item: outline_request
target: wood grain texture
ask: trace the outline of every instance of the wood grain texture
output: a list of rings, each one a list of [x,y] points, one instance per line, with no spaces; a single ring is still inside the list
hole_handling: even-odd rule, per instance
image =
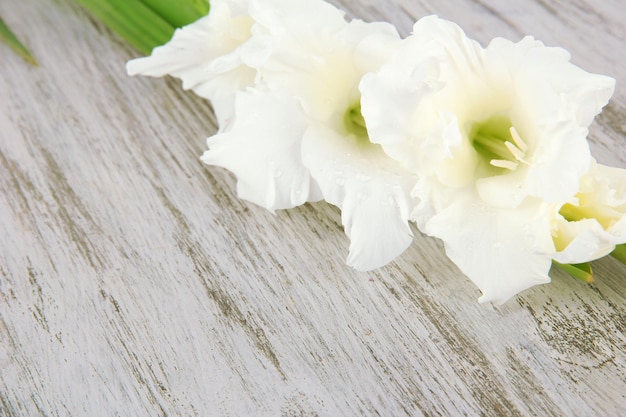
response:
[[[205,138],[216,131],[210,106],[169,79],[128,78],[123,63],[138,55],[70,0],[0,2],[0,14],[30,48],[41,65],[34,69],[0,44],[0,416],[600,416],[623,416],[626,409],[625,267],[608,257],[594,264],[598,282],[588,286],[555,272],[552,283],[528,290],[500,308],[476,303],[479,292],[445,256],[440,242],[417,235],[415,243],[395,262],[371,273],[357,273],[343,264],[348,245],[337,209],[321,202],[273,214],[236,198],[234,180],[228,172],[200,164]],[[618,85],[611,103],[593,125],[590,134],[594,154],[601,162],[626,168],[626,6],[622,0],[585,1],[581,0],[464,0],[437,2],[417,0],[345,0],[335,2],[353,17],[393,22],[406,35],[416,19],[431,12],[459,23],[469,34],[484,43],[496,35],[518,40],[526,33],[571,51],[573,61],[588,70],[615,76]]]

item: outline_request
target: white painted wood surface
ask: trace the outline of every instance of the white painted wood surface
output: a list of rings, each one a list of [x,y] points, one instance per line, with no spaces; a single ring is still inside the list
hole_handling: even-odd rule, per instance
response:
[[[169,79],[128,78],[124,71],[125,61],[138,55],[69,0],[1,0],[0,15],[33,51],[41,66],[33,69],[0,44],[0,416],[475,416],[626,416],[626,350],[625,321],[626,267],[608,258],[595,263],[597,282],[587,286],[557,272],[551,284],[533,288],[501,307],[477,304],[478,291],[445,256],[439,241],[420,237],[397,262],[369,274],[352,271],[342,263],[348,247],[337,210],[321,202],[274,215],[235,198],[233,178],[225,171],[200,164],[205,137],[216,131],[210,106]],[[614,76],[619,82],[612,102],[592,127],[593,152],[601,162],[626,168],[626,4],[621,0],[584,1],[580,0],[345,0],[336,2],[350,14],[364,19],[392,21],[404,35],[419,16],[434,13],[457,22],[482,43],[497,35],[517,40],[525,33],[572,51],[573,61],[588,70]]]

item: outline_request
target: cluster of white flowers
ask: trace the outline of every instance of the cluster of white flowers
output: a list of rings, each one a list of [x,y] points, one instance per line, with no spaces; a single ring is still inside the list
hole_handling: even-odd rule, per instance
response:
[[[347,264],[361,271],[381,267],[402,253],[412,242],[411,220],[423,233],[443,240],[448,257],[483,291],[480,300],[501,303],[532,285],[548,282],[551,262],[582,263],[604,256],[626,241],[626,170],[602,166],[592,159],[587,141],[588,127],[613,93],[614,79],[587,73],[569,62],[569,53],[527,37],[516,43],[497,37],[485,49],[465,35],[457,25],[430,15],[419,20],[408,38],[401,38],[390,23],[346,20],[343,12],[322,0],[212,0],[209,15],[177,31],[169,43],[154,50],[151,56],[128,62],[129,75],[174,76],[183,80],[183,86],[212,101],[220,126],[201,159],[207,164],[225,167],[237,176],[237,195],[272,211],[322,199],[341,208],[343,225],[351,243]]]

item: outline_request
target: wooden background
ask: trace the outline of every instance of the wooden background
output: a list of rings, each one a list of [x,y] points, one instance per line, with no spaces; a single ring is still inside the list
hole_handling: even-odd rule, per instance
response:
[[[397,262],[370,273],[357,273],[344,265],[348,245],[337,209],[321,202],[274,214],[237,199],[232,175],[199,162],[206,138],[216,130],[209,104],[182,89],[176,79],[127,78],[124,62],[139,55],[70,0],[1,0],[0,15],[37,56],[41,66],[32,68],[0,44],[0,416],[15,416],[595,416],[626,416],[625,267],[609,257],[595,264],[596,284],[584,285],[556,271],[551,284],[533,288],[500,307],[477,304],[478,291],[447,258],[439,241],[421,236]],[[621,0],[438,0],[337,0],[350,16],[393,22],[407,35],[415,19],[431,12],[454,21],[484,44],[496,35],[518,40],[526,33],[571,51],[575,63],[589,70],[617,78],[616,95],[591,128],[592,151],[601,162],[626,168],[626,3]]]

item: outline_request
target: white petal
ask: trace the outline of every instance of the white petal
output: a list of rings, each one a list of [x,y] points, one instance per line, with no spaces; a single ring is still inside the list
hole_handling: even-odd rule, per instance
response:
[[[291,208],[302,204],[307,201],[315,201],[322,198],[316,183],[312,181],[309,173],[302,163],[301,154],[301,140],[306,127],[306,122],[298,105],[292,98],[281,97],[253,90],[237,94],[235,119],[231,129],[226,132],[215,135],[207,140],[209,149],[202,155],[202,162],[223,167],[234,173],[238,180],[238,196],[271,210]]]
[[[462,29],[453,22],[441,19],[434,15],[423,17],[416,22],[413,27],[412,36],[408,38],[412,50],[439,54],[443,52],[447,55],[447,59],[454,63],[454,71],[472,73],[482,68],[483,50],[478,42],[467,37]]]
[[[327,2],[320,0],[250,0],[250,14],[260,26],[270,29],[275,28],[276,31],[285,29],[288,31],[287,36],[291,33],[299,34],[297,33],[307,32],[313,35],[316,31],[337,30],[345,25],[344,12]]]
[[[303,143],[303,161],[319,184],[326,201],[341,208],[344,229],[351,242],[347,263],[358,270],[369,270],[383,266],[401,254],[412,242],[412,232],[408,224],[408,211],[411,204],[409,191],[414,179],[392,160],[376,145],[358,143],[354,136],[345,136],[323,126],[310,128],[305,135]]]
[[[444,240],[447,255],[479,288],[483,293],[480,302],[503,303],[516,294],[530,287],[551,281],[548,275],[551,265],[550,253],[553,248],[545,213],[535,205],[526,205],[515,210],[496,209],[479,203],[472,190],[460,190],[451,198],[453,202],[440,211],[427,222],[424,229],[425,233]]]
[[[626,211],[626,169],[606,166],[598,163],[593,160],[589,172],[583,177],[580,191],[588,197],[599,204],[613,207],[622,211]]]
[[[557,243],[562,241],[567,242],[567,246],[562,250],[554,254],[553,259],[564,264],[575,264],[593,261],[609,254],[615,247],[616,242],[613,236],[606,232],[598,222],[592,219],[585,219],[574,222],[568,222],[564,220],[559,222]]]
[[[557,225],[555,229],[557,246],[560,251],[555,254],[554,259],[562,263],[581,263],[591,261],[604,256],[611,252],[617,244],[626,243],[626,170],[618,168],[609,167],[593,162],[588,173],[582,178],[580,190],[573,205],[582,205],[586,218],[576,221],[567,221],[562,218],[557,219]]]
[[[368,129],[371,141],[381,145],[389,155],[409,166],[419,166],[418,158],[422,155],[426,155],[427,151],[422,151],[421,147],[422,143],[418,135],[423,132],[413,132],[411,122],[414,118],[414,113],[423,96],[431,91],[426,84],[419,84],[413,79],[414,74],[404,74],[404,67],[384,66],[376,74],[372,73],[366,74],[361,81],[359,87],[361,94],[361,110],[364,117],[368,122]],[[444,148],[444,144],[437,147]]]
[[[282,94],[290,94],[299,99],[307,115],[313,120],[325,123],[334,121],[359,100],[358,83],[365,72],[380,66],[394,43],[400,42],[398,34],[391,25],[379,23],[369,24],[359,21],[346,22],[341,12],[333,6],[320,0],[258,0],[251,3],[252,14],[257,22],[253,29],[253,37],[242,54],[245,64],[259,71],[258,81],[262,82],[272,91]]]
[[[500,38],[495,38],[485,50],[486,59],[490,61],[497,60],[508,62],[510,67],[516,70],[514,76],[517,82],[521,82],[524,78],[532,81],[526,85],[532,88],[534,95],[549,92],[556,92],[555,100],[543,100],[536,100],[534,108],[527,109],[547,118],[558,118],[574,120],[579,126],[588,126],[607,103],[614,90],[615,80],[610,77],[589,73],[569,62],[570,54],[564,49],[553,47],[548,47],[530,37],[526,37],[521,41],[516,43]],[[558,113],[553,112],[558,108]]]
[[[245,2],[230,0],[211,1],[211,10],[208,15],[187,26],[176,30],[172,38],[168,43],[153,50],[151,56],[132,60],[127,63],[128,75],[141,75],[158,76],[170,75],[182,79],[184,89],[191,89],[202,97],[210,99],[226,94],[232,95],[235,91],[252,83],[255,73],[252,69],[244,66],[236,50],[249,39],[252,20],[245,12]]]
[[[529,194],[542,198],[544,201],[553,202],[564,201],[577,192],[581,176],[589,169],[591,161],[590,149],[586,139],[587,133],[587,128],[578,127],[570,123],[547,126],[544,131],[545,136],[536,143],[528,173]]]
[[[528,196],[528,190],[526,184],[528,169],[525,165],[518,165],[517,169],[500,175],[488,176],[476,180],[476,187],[482,201],[494,207],[513,209],[523,202]]]
[[[355,65],[363,73],[379,70],[381,65],[389,60],[397,51],[401,44],[401,40],[396,28],[392,24],[385,22],[365,22],[358,20],[352,20],[341,35],[351,40],[356,46],[353,57]]]

